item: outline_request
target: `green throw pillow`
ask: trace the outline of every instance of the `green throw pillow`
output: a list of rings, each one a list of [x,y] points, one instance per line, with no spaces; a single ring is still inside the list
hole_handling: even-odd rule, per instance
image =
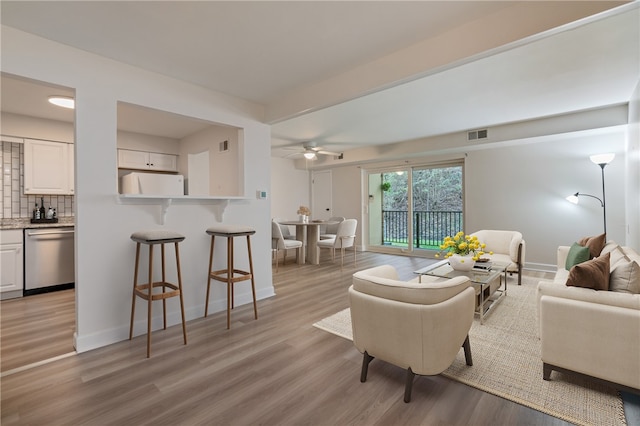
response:
[[[572,244],[566,259],[565,268],[566,270],[570,270],[574,266],[590,259],[590,251],[589,247],[582,246],[576,242]]]

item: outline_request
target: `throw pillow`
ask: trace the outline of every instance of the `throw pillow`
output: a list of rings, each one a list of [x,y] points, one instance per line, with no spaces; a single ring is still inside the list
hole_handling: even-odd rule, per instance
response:
[[[609,289],[610,291],[636,294],[640,294],[640,265],[636,262],[631,260],[625,256],[624,260],[619,261],[617,266],[611,271]]]
[[[606,236],[604,233],[599,235],[590,237],[585,237],[578,241],[578,244],[590,248],[591,258],[598,257],[601,253],[606,243]]]
[[[573,243],[566,258],[565,269],[570,270],[573,266],[588,260],[590,259],[590,251],[588,247],[585,247],[577,243]]]
[[[566,285],[567,286],[572,286],[588,288],[599,290],[609,290],[610,273],[609,268],[610,254],[608,253],[601,256],[581,263],[576,265],[570,270]]]
[[[631,261],[624,253],[622,249],[619,245],[615,245],[615,247],[611,250],[607,250],[610,254],[610,271],[613,272],[613,271],[621,261]],[[601,254],[602,255],[606,253],[604,249]]]

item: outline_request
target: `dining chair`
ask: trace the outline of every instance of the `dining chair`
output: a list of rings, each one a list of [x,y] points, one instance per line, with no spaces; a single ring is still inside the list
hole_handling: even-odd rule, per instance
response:
[[[275,251],[276,273],[278,270],[279,256],[279,252],[284,249],[283,266],[286,262],[286,256],[287,250],[292,249],[296,249],[296,260],[298,260],[303,246],[303,242],[293,239],[285,239],[282,232],[282,228],[279,223],[274,220],[272,222],[272,250],[276,250]]]
[[[320,235],[320,239],[330,239],[335,238],[340,223],[344,221],[346,217],[341,217],[335,216],[337,217],[332,217],[327,220],[327,222],[335,222],[337,223],[332,223],[325,225],[321,225]]]
[[[332,260],[335,260],[335,250],[340,248],[341,254],[341,268],[344,264],[344,251],[346,248],[353,247],[354,255],[354,266],[356,263],[356,252],[355,241],[357,225],[357,219],[346,219],[339,223],[335,237],[322,240],[322,239],[317,242],[318,248],[327,248],[332,250]]]
[[[285,240],[292,240],[296,239],[294,235],[291,232],[289,226],[285,225],[282,224],[280,219],[278,218],[273,218],[272,220],[278,223],[281,229],[283,236]]]

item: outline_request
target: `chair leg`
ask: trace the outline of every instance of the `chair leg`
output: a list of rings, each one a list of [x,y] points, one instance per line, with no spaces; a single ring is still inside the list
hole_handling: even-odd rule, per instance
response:
[[[150,358],[152,323],[152,305],[153,297],[152,299],[153,283],[152,273],[153,269],[153,244],[149,244],[149,260],[148,283],[148,308],[147,341],[147,358]]]
[[[464,352],[465,356],[466,365],[471,366],[473,365],[469,338],[468,334],[463,343]]]
[[[412,387],[414,379],[415,373],[412,372],[411,368],[408,368],[407,371],[405,388],[404,401],[405,403],[409,403],[411,400]]]
[[[208,313],[208,308],[210,292],[211,276],[213,261],[214,245],[215,239],[215,235],[212,235],[211,238],[210,252],[209,261],[209,267],[207,275],[207,287],[205,303],[205,312],[204,317],[207,317]]]
[[[360,380],[363,384],[366,380],[368,371],[368,366],[370,362],[375,358],[371,356],[365,351],[363,355],[363,360]]]
[[[129,340],[131,340],[133,336],[133,330],[135,311],[136,298],[136,294],[135,290],[137,286],[140,249],[141,244],[137,242],[136,247],[136,255],[135,260],[133,285],[132,300],[132,304],[130,325],[130,329]]]
[[[179,293],[179,297],[181,313],[183,336],[184,343],[186,346],[187,342],[186,324],[184,307],[183,292],[181,273],[181,269],[179,253],[178,242],[175,242],[175,252],[176,260],[177,274]]]
[[[233,276],[233,237],[228,237],[227,240],[227,329],[230,329],[230,312],[234,305],[233,296],[233,285],[231,279]]]
[[[252,263],[252,253],[251,248],[250,237],[251,236],[247,235],[247,241],[248,255],[249,265],[251,277],[251,285],[253,301],[254,313],[254,319],[258,319],[256,296],[255,284],[254,277],[255,277]]]
[[[161,267],[162,283],[166,282],[165,256],[165,244],[161,244]],[[166,309],[166,298],[162,298],[163,312],[163,329],[167,330]],[[162,286],[162,291],[163,293],[167,290],[164,284]]]

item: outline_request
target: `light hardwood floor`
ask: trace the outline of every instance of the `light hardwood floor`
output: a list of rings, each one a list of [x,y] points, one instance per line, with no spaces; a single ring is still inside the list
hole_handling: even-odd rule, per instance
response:
[[[226,331],[225,312],[190,321],[187,325],[189,345],[183,346],[180,325],[153,334],[153,358],[146,359],[146,340],[143,336],[2,377],[1,386],[1,425],[25,424],[36,425],[137,425],[141,424],[170,425],[212,424],[221,425],[358,425],[435,424],[512,425],[516,424],[557,425],[567,423],[536,411],[439,376],[416,378],[411,404],[403,403],[405,371],[376,360],[370,365],[368,381],[363,385],[359,380],[361,356],[351,342],[313,327],[313,323],[348,306],[346,292],[354,271],[381,264],[394,264],[404,278],[411,278],[412,271],[425,264],[422,259],[369,253],[361,253],[356,269],[350,256],[342,272],[338,260],[333,264],[325,253],[321,265],[297,265],[291,261],[273,276],[277,296],[258,302],[259,319],[254,321],[251,303],[233,310],[231,329]]]
[[[73,342],[73,336],[75,329],[75,289],[66,290],[7,300],[0,302],[0,371],[5,372],[10,370],[74,351]]]

